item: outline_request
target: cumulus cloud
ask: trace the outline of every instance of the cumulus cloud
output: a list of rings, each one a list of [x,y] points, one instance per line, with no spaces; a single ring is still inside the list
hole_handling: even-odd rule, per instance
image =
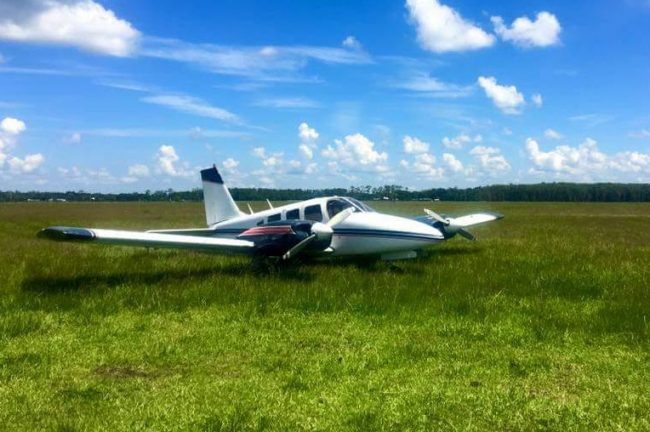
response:
[[[407,0],[406,5],[411,20],[416,26],[418,42],[424,49],[438,53],[458,51],[474,50],[488,47],[494,44],[495,37],[474,24],[466,20],[455,10],[448,6],[442,4],[437,0]]]
[[[141,164],[135,164],[128,167],[128,175],[131,177],[135,177],[137,178],[142,177],[146,177],[150,175],[150,171],[148,167],[148,166]]]
[[[264,147],[257,147],[253,149],[252,154],[256,157],[262,160],[262,164],[266,167],[271,168],[278,168],[283,162],[282,158],[284,153],[278,153],[268,154]]]
[[[510,170],[510,165],[499,149],[493,147],[481,146],[476,146],[469,152],[475,158],[483,170],[487,171],[489,174],[493,174]]]
[[[231,171],[236,169],[239,165],[239,161],[236,160],[232,158],[227,158],[227,159],[223,161],[223,165],[226,170],[230,170]]]
[[[128,21],[118,18],[114,12],[91,0],[66,1],[58,0],[27,0],[22,2],[10,2],[0,7],[0,39],[12,41],[70,46],[100,54],[123,57],[133,55],[141,35]]]
[[[342,45],[343,47],[355,50],[361,50],[362,46],[360,42],[353,36],[349,35],[342,41]]]
[[[549,128],[544,131],[544,136],[548,139],[558,140],[563,138],[562,134],[561,134],[553,129]]]
[[[559,44],[560,40],[561,26],[554,14],[547,12],[541,12],[537,14],[536,19],[532,21],[527,17],[520,17],[514,20],[510,27],[506,26],[501,17],[495,16],[491,18],[493,24],[496,32],[502,40],[511,42],[516,45],[523,47],[545,47]]]
[[[157,166],[160,172],[173,177],[187,177],[195,174],[191,171],[186,169],[180,162],[180,157],[178,156],[174,147],[170,145],[161,145],[156,155]]]
[[[430,147],[428,143],[422,141],[416,137],[404,136],[403,141],[403,148],[405,153],[410,154],[419,154],[428,152],[429,148]]]
[[[543,105],[543,99],[541,94],[537,93],[531,96],[531,99],[534,105],[538,107],[542,107]]]
[[[375,148],[375,144],[370,140],[360,133],[357,133],[352,135],[348,135],[342,140],[337,139],[334,146],[329,145],[320,153],[327,158],[349,167],[353,167],[356,169],[380,171],[387,171],[386,163],[389,155],[385,152],[378,152]]]
[[[435,156],[428,153],[420,153],[420,154],[415,155],[413,162],[409,162],[405,160],[400,161],[400,166],[406,170],[417,175],[429,178],[440,178],[444,176],[445,172],[444,168],[437,166],[437,159]]]
[[[451,171],[455,173],[462,172],[464,168],[462,162],[457,159],[453,154],[447,153],[443,153],[443,156],[442,156],[444,163],[448,166]]]
[[[461,134],[453,138],[450,138],[445,136],[442,141],[443,146],[447,148],[454,149],[461,149],[465,144],[470,143],[480,143],[483,139],[481,135],[475,135],[473,138],[466,134]]]
[[[45,160],[42,154],[38,153],[25,156],[23,159],[17,157],[13,157],[7,160],[7,163],[12,173],[30,173],[38,168]]]
[[[0,124],[0,130],[4,133],[10,135],[14,135],[12,136],[18,135],[26,130],[26,126],[24,122],[18,119],[10,117],[5,117]]]
[[[306,122],[302,122],[298,128],[298,136],[300,140],[299,151],[305,159],[312,160],[314,156],[314,151],[317,149],[316,142],[319,137],[318,132],[313,128],[309,126]]]
[[[650,174],[650,154],[633,151],[626,151],[613,154],[606,154],[599,149],[596,141],[589,137],[576,147],[564,145],[558,146],[548,151],[541,150],[538,142],[532,138],[527,138],[525,145],[526,153],[537,171],[550,173],[560,177],[568,177],[575,180],[610,179],[616,179],[618,175],[642,174],[647,179]]]
[[[525,98],[517,89],[515,85],[507,86],[499,85],[495,77],[486,77],[480,76],[478,79],[478,83],[483,89],[487,97],[491,99],[496,107],[506,114],[519,114],[523,105],[525,104]]]
[[[26,124],[21,120],[11,117],[5,117],[0,123],[0,169],[4,168],[5,164],[8,166],[10,172],[14,174],[21,174],[33,172],[43,164],[45,160],[44,156],[40,153],[27,155],[23,158],[12,156],[10,152],[13,150],[17,143],[18,136],[27,129]]]
[[[314,142],[319,138],[319,134],[315,129],[310,127],[306,122],[302,122],[298,127],[300,140],[304,143]]]

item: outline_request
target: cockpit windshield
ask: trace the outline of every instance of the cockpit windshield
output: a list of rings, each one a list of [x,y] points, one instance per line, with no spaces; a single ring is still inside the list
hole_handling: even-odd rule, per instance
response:
[[[366,212],[375,212],[375,210],[369,206],[353,198],[349,197],[345,197],[344,199],[353,204],[359,211]]]
[[[331,218],[340,212],[348,208],[352,207],[358,212],[374,212],[374,210],[368,206],[353,198],[347,197],[336,197],[328,200],[326,205],[329,218]]]

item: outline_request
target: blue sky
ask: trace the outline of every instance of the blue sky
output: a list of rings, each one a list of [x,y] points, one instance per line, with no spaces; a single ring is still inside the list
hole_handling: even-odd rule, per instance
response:
[[[229,185],[269,187],[321,187],[396,184],[417,188],[568,180],[649,182],[650,178],[650,19],[649,0],[596,0],[587,2],[422,0],[341,2],[337,1],[203,1],[3,0],[0,4],[0,190],[61,190],[118,191],[199,187],[198,169],[217,163]]]

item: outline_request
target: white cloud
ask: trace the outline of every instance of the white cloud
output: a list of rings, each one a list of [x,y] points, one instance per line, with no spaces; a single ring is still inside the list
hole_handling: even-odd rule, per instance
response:
[[[400,80],[393,84],[394,87],[403,89],[419,93],[433,97],[444,98],[456,98],[468,96],[472,93],[472,86],[464,86],[443,82],[427,73],[420,71],[415,71],[405,78]]]
[[[560,40],[561,26],[554,14],[547,12],[541,12],[537,14],[535,21],[531,21],[528,17],[520,17],[515,20],[509,28],[503,23],[503,19],[499,16],[495,16],[491,18],[493,24],[496,32],[502,40],[511,42],[522,47],[545,47],[559,44]]]
[[[128,175],[131,177],[146,177],[150,175],[150,171],[148,167],[148,166],[141,164],[135,164],[128,167]]]
[[[11,135],[18,135],[26,130],[26,126],[24,122],[18,119],[10,117],[5,117],[0,124],[0,130],[5,133]]]
[[[292,97],[288,98],[279,98],[263,99],[259,100],[254,103],[255,106],[275,108],[281,109],[284,108],[292,109],[293,108],[316,108],[320,106],[318,102],[308,98],[300,97]]]
[[[300,144],[299,146],[299,150],[300,152],[305,158],[310,160],[313,159],[313,151],[308,145],[304,144]]]
[[[462,162],[457,159],[453,154],[447,153],[443,153],[442,157],[444,162],[448,166],[451,171],[456,173],[458,172],[462,172],[464,168]]]
[[[531,99],[534,105],[538,107],[542,107],[543,105],[543,99],[541,94],[537,93],[531,96]]]
[[[353,36],[349,35],[342,41],[342,45],[343,47],[355,50],[361,50],[362,46],[360,42]]]
[[[428,152],[429,148],[429,144],[420,140],[420,139],[408,136],[404,136],[403,140],[403,144],[404,152],[408,154],[419,154]]]
[[[219,120],[231,123],[238,124],[241,122],[238,116],[222,108],[211,105],[199,99],[185,95],[156,95],[142,98],[143,102],[164,106],[179,111],[195,115]]]
[[[13,156],[9,153],[16,145],[17,141],[17,137],[27,129],[25,123],[21,120],[11,117],[5,117],[0,123],[0,168],[4,167],[5,163],[7,164],[11,173],[16,174],[20,174],[31,173],[42,165],[45,160],[44,156],[40,153],[27,155],[23,158]]]
[[[156,158],[158,169],[164,174],[175,177],[187,177],[195,174],[187,170],[179,163],[180,159],[174,147],[170,145],[162,145],[159,149]]]
[[[303,157],[308,160],[312,160],[314,156],[314,152],[317,148],[316,143],[315,143],[319,137],[319,133],[313,128],[309,126],[306,122],[302,122],[298,128],[298,135],[301,142],[298,148]]]
[[[230,170],[231,171],[236,169],[239,165],[239,161],[236,160],[232,158],[227,158],[227,159],[223,161],[223,165],[226,170]]]
[[[7,164],[8,164],[11,172],[19,174],[20,173],[29,173],[37,169],[45,160],[42,154],[38,153],[25,156],[26,157],[22,159],[17,157],[13,157],[7,160]]]
[[[521,107],[526,103],[523,94],[519,93],[515,86],[505,86],[499,85],[494,77],[487,77],[479,76],[478,81],[479,85],[484,89],[485,93],[493,102],[496,107],[506,114],[519,114],[521,111]]]
[[[378,171],[386,171],[388,167],[384,164],[388,161],[388,154],[385,152],[379,152],[375,150],[375,144],[363,135],[358,133],[352,135],[348,135],[342,140],[335,140],[335,146],[328,145],[322,152],[323,156],[355,169],[362,169]]]
[[[301,122],[298,128],[300,141],[304,143],[307,143],[315,141],[319,138],[319,134],[315,129],[310,127],[306,122]]]
[[[82,139],[82,135],[78,132],[74,132],[67,136],[65,139],[66,142],[72,144],[77,144],[81,143]]]
[[[457,51],[475,50],[488,47],[494,44],[496,38],[470,22],[466,21],[459,13],[450,7],[442,4],[437,0],[407,0],[406,4],[411,19],[416,26],[419,43],[424,49],[438,53]]]
[[[498,172],[508,171],[510,169],[510,165],[502,154],[500,150],[494,147],[476,146],[469,153],[474,156],[479,163],[482,169],[486,170],[491,174]]]
[[[68,1],[54,0],[37,0],[20,3],[21,6],[9,6],[2,9],[3,16],[0,22],[0,39],[21,42],[39,43],[72,46],[95,53],[122,57],[132,55],[136,48],[141,34],[127,21],[117,17],[114,12],[91,0]]]
[[[373,60],[363,51],[340,48],[313,46],[280,46],[246,47],[187,43],[172,39],[150,38],[145,46],[140,51],[141,55],[192,64],[218,74],[241,76],[262,81],[311,81],[315,79],[301,77],[296,73],[307,66],[311,60],[329,64],[367,64]]]
[[[282,158],[284,153],[278,153],[268,154],[264,147],[257,147],[252,150],[253,155],[261,159],[264,166],[270,168],[279,168],[283,161]]]
[[[548,151],[543,151],[535,139],[527,138],[525,148],[527,153],[536,170],[575,180],[611,180],[631,175],[643,175],[646,181],[650,175],[650,154],[633,151],[626,151],[613,154],[606,154],[599,149],[596,141],[590,138],[585,139],[585,141],[576,147],[562,145]]]
[[[481,135],[475,135],[473,138],[466,134],[461,134],[453,138],[444,137],[442,141],[443,146],[447,148],[454,149],[461,149],[465,144],[473,142],[474,143],[480,143],[483,139]]]
[[[650,138],[650,131],[649,131],[645,129],[641,129],[640,131],[630,132],[629,135],[630,137],[635,138]]]
[[[547,139],[551,139],[558,140],[563,138],[562,134],[561,134],[553,129],[549,128],[544,131],[544,135]]]

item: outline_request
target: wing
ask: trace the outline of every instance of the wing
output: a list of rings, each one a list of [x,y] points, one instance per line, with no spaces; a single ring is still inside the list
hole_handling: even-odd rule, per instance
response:
[[[503,218],[503,215],[496,213],[491,213],[485,212],[483,213],[479,213],[467,215],[455,218],[453,218],[453,224],[464,228],[467,227],[487,222]]]
[[[196,250],[217,253],[232,253],[249,254],[254,252],[254,243],[250,241],[220,238],[143,232],[71,227],[50,227],[42,230],[38,233],[39,237],[57,241],[66,241],[89,242],[119,245],[137,246],[159,248],[174,248]]]

